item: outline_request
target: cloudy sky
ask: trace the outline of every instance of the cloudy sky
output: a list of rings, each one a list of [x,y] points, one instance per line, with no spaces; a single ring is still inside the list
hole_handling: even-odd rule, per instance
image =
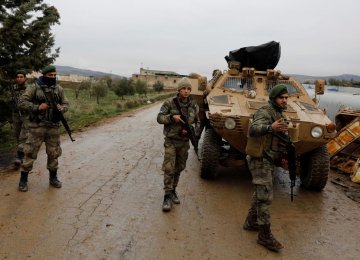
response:
[[[208,0],[127,0],[75,0],[45,0],[45,2],[55,6],[61,15],[61,24],[53,27],[56,43],[55,47],[60,47],[60,56],[54,64],[94,70],[128,76],[139,71],[140,67],[158,70],[167,70],[185,74],[195,72],[209,77],[214,69],[227,69],[224,57],[228,52],[242,47],[258,45],[274,40],[281,43],[281,58],[276,68],[284,73],[317,76],[333,76],[343,74],[351,74],[360,75],[360,35],[359,31],[360,19],[360,0],[354,0],[224,0],[220,1]]]

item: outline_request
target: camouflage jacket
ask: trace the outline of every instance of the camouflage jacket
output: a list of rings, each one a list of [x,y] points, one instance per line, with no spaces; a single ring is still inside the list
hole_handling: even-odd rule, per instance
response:
[[[16,84],[11,87],[13,88],[11,91],[10,95],[11,95],[13,111],[13,116],[18,117],[25,117],[23,116],[27,117],[28,116],[28,112],[24,110],[21,110],[18,105],[19,103],[20,96],[24,93],[26,89],[29,85],[25,83],[24,85],[18,85]]]
[[[40,76],[38,81],[34,84],[28,87],[20,98],[19,101],[19,108],[28,111],[30,114],[30,120],[29,127],[43,126],[58,127],[60,124],[59,119],[54,112],[54,109],[58,109],[52,106],[51,102],[45,94],[45,92],[53,93],[56,103],[61,105],[63,108],[62,114],[69,110],[69,103],[67,99],[64,94],[63,88],[61,86],[57,85],[49,87],[43,83]],[[47,103],[49,106],[48,110],[40,111],[39,112],[38,108],[41,103]]]
[[[19,111],[22,116],[26,116],[26,111],[21,111],[18,106],[20,96],[25,92],[25,90],[28,86],[29,85],[25,83],[24,85],[20,85],[16,84],[10,85],[3,89],[3,93],[2,98],[3,101],[9,103],[11,106],[13,116],[19,117]]]
[[[171,119],[172,115],[181,115],[175,104],[172,97],[171,99],[166,100],[163,104],[157,117],[157,122],[160,124],[164,124],[164,128],[163,132],[165,137],[178,140],[188,141],[190,139],[187,137],[183,137],[179,135],[180,131],[185,127],[181,122],[176,123]],[[188,102],[184,103],[179,100],[180,105],[184,115],[188,117],[188,123],[191,125],[197,123],[198,117],[199,108],[197,104],[189,97]]]
[[[253,117],[253,120],[249,128],[249,133],[250,137],[255,137],[258,142],[262,142],[263,156],[273,162],[277,159],[281,153],[286,153],[286,147],[284,143],[281,139],[274,135],[269,131],[269,126],[275,121],[281,118],[285,118],[282,112],[283,109],[277,106],[269,100],[269,104],[262,107],[256,111]]]

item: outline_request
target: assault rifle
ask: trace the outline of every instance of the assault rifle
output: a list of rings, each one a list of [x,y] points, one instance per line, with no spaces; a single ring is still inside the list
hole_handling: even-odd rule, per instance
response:
[[[276,136],[283,141],[286,145],[287,155],[288,163],[288,167],[289,175],[291,183],[290,188],[291,186],[291,201],[293,201],[293,187],[295,187],[296,177],[296,161],[295,146],[293,142],[291,140],[289,135],[285,134],[281,133],[283,134],[275,133],[273,131],[273,135]]]
[[[194,148],[196,154],[198,155],[198,139],[196,136],[195,132],[194,127],[190,125],[188,121],[188,117],[185,115],[184,115],[182,111],[177,97],[176,96],[173,100],[176,106],[180,113],[181,118],[185,123],[185,128],[188,134],[188,136]]]
[[[17,111],[20,117],[22,117],[22,114],[19,108],[18,107],[18,97],[15,92],[14,86],[9,86],[11,94],[11,99],[12,97],[13,103],[14,111]]]
[[[58,117],[62,123],[70,138],[73,143],[76,140],[71,137],[71,131],[69,126],[65,118],[64,117],[62,112],[57,109],[57,103],[55,99],[54,94],[52,91],[45,91],[43,88],[44,95],[45,93],[46,102],[50,104],[53,108],[53,111],[54,115]]]

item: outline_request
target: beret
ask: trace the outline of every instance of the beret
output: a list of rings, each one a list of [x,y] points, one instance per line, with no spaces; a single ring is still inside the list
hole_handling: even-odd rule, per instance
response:
[[[45,66],[41,71],[43,75],[44,73],[44,75],[50,72],[56,72],[56,70],[55,66],[51,65],[47,65],[49,66]]]
[[[284,85],[279,84],[279,85],[274,86],[271,90],[269,94],[269,98],[272,99],[273,99],[282,94],[287,93],[288,93],[287,87]]]

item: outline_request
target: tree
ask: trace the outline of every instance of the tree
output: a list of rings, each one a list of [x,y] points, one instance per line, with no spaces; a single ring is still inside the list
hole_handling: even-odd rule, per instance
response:
[[[118,80],[114,82],[113,87],[113,89],[115,93],[119,98],[120,96],[122,100],[124,100],[124,96],[130,94],[130,83],[128,79],[127,78],[123,78],[123,79]]]
[[[112,87],[113,78],[112,80],[111,76],[107,76],[109,75],[102,77],[102,80],[105,81],[109,89],[110,88]]]
[[[97,104],[99,104],[100,97],[105,97],[107,95],[108,89],[106,82],[102,81],[98,81],[91,84],[91,90],[92,94],[96,96]]]
[[[135,93],[134,81],[132,79],[128,79],[127,91],[127,95],[129,95],[133,96]]]
[[[135,84],[135,89],[137,93],[141,95],[142,94],[144,94],[145,98],[147,95],[146,96],[147,92],[147,87],[148,89],[147,83],[143,81],[137,80]]]
[[[157,82],[153,84],[153,89],[158,92],[160,92],[164,90],[164,83],[160,81],[157,81]]]
[[[43,3],[43,0],[17,0],[13,1],[5,0],[0,0],[0,94],[12,84],[12,80],[15,78],[15,74],[18,69],[26,69],[27,72],[38,71],[46,65],[53,63],[59,54],[59,48],[52,51],[54,44],[54,37],[50,30],[51,26],[59,23],[60,16],[56,8],[47,4]],[[1,110],[0,117],[0,123],[8,120],[11,115],[9,112],[5,113],[5,110]],[[1,100],[2,106],[6,106],[7,101]]]
[[[59,55],[59,47],[52,52],[54,44],[54,36],[51,32],[51,26],[59,23],[60,16],[56,8],[47,4],[43,3],[43,0],[28,0],[16,1],[0,0],[0,78],[3,80],[13,79],[17,70],[23,68],[30,72],[33,71],[39,71],[41,68],[54,62]]]
[[[91,86],[91,81],[89,80],[85,80],[83,81],[79,84],[76,85],[74,89],[75,91],[75,96],[77,100],[79,95],[79,94],[81,90],[90,90]]]

